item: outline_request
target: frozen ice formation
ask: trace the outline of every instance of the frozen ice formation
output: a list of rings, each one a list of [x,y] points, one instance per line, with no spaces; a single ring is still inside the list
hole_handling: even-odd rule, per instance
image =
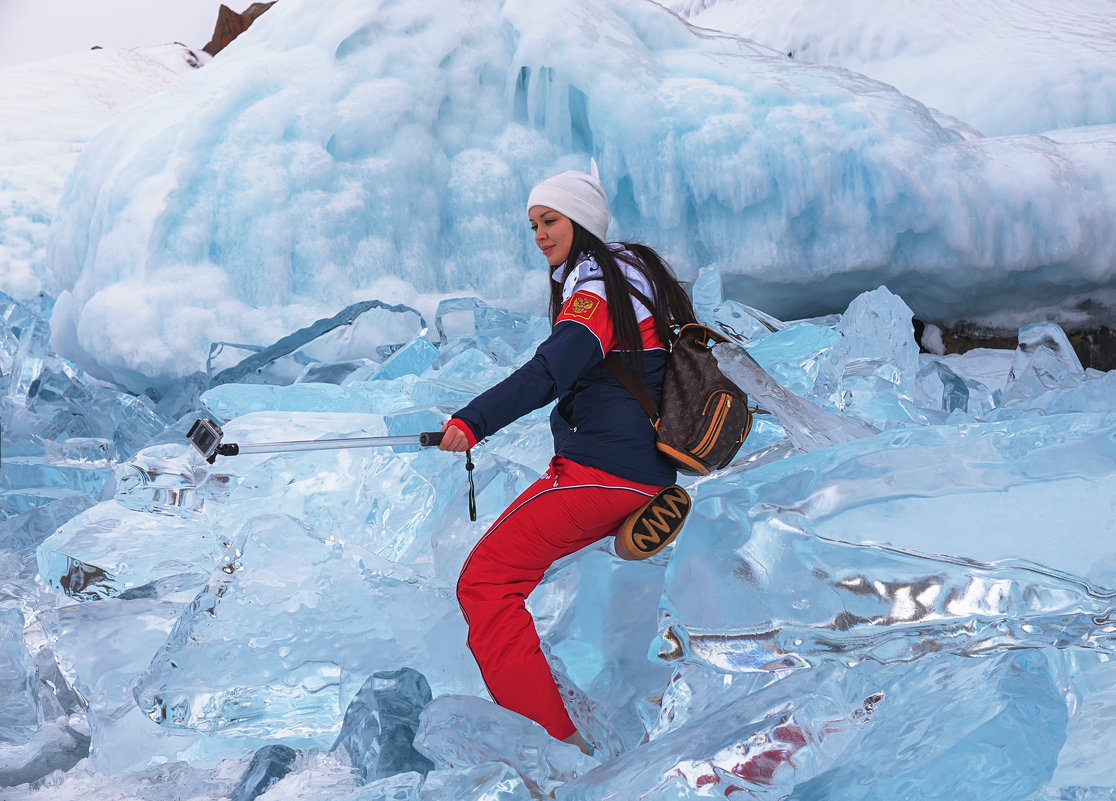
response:
[[[985,109],[1014,136],[982,136],[972,120],[835,65],[866,41],[904,61],[958,39],[938,28],[892,38],[898,12],[857,10],[812,43],[836,43],[830,64],[757,41],[699,28],[644,0],[477,0],[463,4],[341,0],[322,16],[318,3],[284,0],[210,64],[182,80],[127,56],[135,82],[99,72],[112,119],[74,103],[66,135],[4,140],[0,201],[0,798],[60,801],[81,798],[445,801],[743,798],[951,799],[977,794],[990,801],[1110,798],[1116,787],[1112,742],[1116,397],[1113,375],[1083,368],[1059,322],[1112,321],[1115,119],[1086,98],[1108,84],[1073,79],[1111,47],[1103,38],[1061,35],[1064,18],[1111,21],[1111,8],[1074,0],[1042,35],[1088,52],[1024,77],[1084,87],[1034,108],[1032,118],[1076,105],[1075,129],[1037,133],[1003,103]],[[646,563],[618,560],[606,540],[554,565],[528,602],[564,700],[595,755],[550,740],[537,725],[492,705],[468,649],[453,590],[460,566],[484,529],[546,467],[551,447],[545,408],[520,419],[474,450],[478,522],[468,521],[463,459],[417,446],[247,454],[207,462],[184,441],[192,420],[206,414],[241,444],[394,435],[437,429],[456,408],[515,369],[546,335],[543,263],[533,256],[521,205],[532,181],[558,169],[584,168],[592,155],[601,166],[617,236],[651,241],[691,284],[698,315],[730,337],[717,356],[759,409],[739,459],[717,475],[685,481],[696,502],[678,543]],[[910,328],[920,319],[975,317],[1019,329],[1015,350],[920,354]],[[26,71],[3,71],[0,104],[13,109],[12,91],[52,98]],[[752,0],[700,1],[682,12],[747,10]],[[804,0],[750,19],[759,27],[812,3]],[[798,17],[787,32],[808,38],[816,18]],[[1017,3],[1020,21],[1051,12]],[[130,98],[178,85],[120,112]]]
[[[1045,3],[995,0],[922,5],[909,2],[886,10],[874,4],[831,4],[823,0],[794,0],[772,3],[761,0],[669,0],[663,4],[696,25],[736,34],[765,44],[804,62],[843,67],[885,82],[924,103],[942,117],[951,116],[988,135],[1037,134],[1065,128],[1086,128],[1113,122],[1116,77],[1110,66],[1116,39],[1116,23],[1103,0],[1086,0],[1053,6]]]
[[[1058,321],[1112,320],[1116,213],[1116,136],[981,136],[884,83],[835,66],[812,64],[749,39],[706,32],[647,0],[477,1],[463,11],[456,3],[342,0],[324,21],[317,3],[291,0],[272,10],[202,70],[123,112],[84,149],[60,196],[43,265],[56,296],[51,331],[58,351],[93,374],[141,392],[203,369],[213,341],[263,346],[365,297],[391,298],[427,313],[444,296],[475,295],[518,311],[539,312],[546,277],[532,251],[522,205],[534,180],[597,160],[613,215],[612,237],[652,241],[690,281],[704,265],[721,268],[731,297],[780,317],[840,312],[863,289],[885,284],[927,320],[992,319],[1013,327],[1033,321],[1036,303]],[[1102,108],[1090,119],[1082,107],[1079,124],[1115,122]]]
[[[699,314],[731,337],[717,357],[760,407],[756,427],[734,464],[716,475],[686,481],[696,502],[681,538],[646,563],[621,561],[604,541],[554,565],[528,603],[572,718],[596,749],[592,758],[551,739],[535,724],[491,704],[470,654],[452,589],[461,563],[483,529],[546,466],[550,445],[545,412],[529,414],[476,449],[479,522],[467,521],[462,461],[436,450],[396,447],[247,454],[206,462],[183,438],[190,416],[169,419],[140,451],[123,457],[110,427],[102,438],[72,437],[98,409],[77,405],[72,426],[57,425],[67,395],[43,396],[35,413],[21,388],[5,396],[22,452],[1,495],[0,554],[12,577],[1,596],[0,778],[21,787],[55,770],[59,794],[103,781],[138,787],[171,764],[184,784],[167,798],[193,799],[214,791],[263,798],[588,799],[831,796],[835,788],[864,787],[859,797],[951,798],[976,785],[996,801],[1116,786],[1116,776],[1101,750],[1111,698],[1116,556],[1112,549],[1116,448],[1116,404],[1109,373],[1082,370],[1060,328],[1047,322],[1022,328],[1017,351],[941,356],[915,353],[909,307],[885,287],[863,294],[841,315],[789,323],[724,299],[714,270],[695,289]],[[350,354],[323,348],[341,361],[305,363],[285,384],[224,383],[194,394],[197,412],[217,416],[229,442],[305,441],[435,429],[462,400],[508,373],[545,334],[545,322],[467,298],[445,300],[432,331],[350,370]],[[19,356],[37,375],[62,375],[78,391],[93,386],[122,408],[128,395],[108,390],[41,344]],[[59,483],[69,470],[96,476],[52,496],[34,482]],[[342,383],[299,381],[306,369]],[[19,332],[35,337],[28,312]],[[398,372],[378,369],[399,355]]]

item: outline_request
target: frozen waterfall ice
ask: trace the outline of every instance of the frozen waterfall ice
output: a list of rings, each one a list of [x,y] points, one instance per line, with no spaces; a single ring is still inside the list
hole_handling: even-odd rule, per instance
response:
[[[204,68],[122,113],[83,150],[60,196],[44,261],[57,302],[51,320],[56,349],[90,373],[140,391],[204,369],[212,341],[262,346],[366,297],[390,298],[427,312],[444,296],[475,295],[522,312],[540,311],[545,275],[532,264],[523,203],[532,182],[556,171],[599,163],[613,218],[610,236],[652,242],[691,280],[709,264],[723,272],[728,297],[781,317],[840,312],[862,290],[886,283],[925,320],[991,319],[1010,327],[1033,321],[1036,300],[1056,320],[1115,320],[1112,218],[1116,217],[1116,146],[1111,137],[980,136],[884,83],[835,67],[811,64],[747,39],[706,33],[647,0],[562,0],[540,6],[527,0],[476,0],[467,4],[346,0],[333,4],[328,24],[309,0],[285,0]]]

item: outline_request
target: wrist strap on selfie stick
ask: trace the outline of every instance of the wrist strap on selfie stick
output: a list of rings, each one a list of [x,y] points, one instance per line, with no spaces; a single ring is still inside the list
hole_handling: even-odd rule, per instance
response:
[[[474,463],[472,462],[470,449],[466,449],[465,453],[466,461],[466,468],[468,480],[468,496],[469,516],[470,522],[476,522],[477,518],[477,509],[476,505],[474,481],[473,477]]]

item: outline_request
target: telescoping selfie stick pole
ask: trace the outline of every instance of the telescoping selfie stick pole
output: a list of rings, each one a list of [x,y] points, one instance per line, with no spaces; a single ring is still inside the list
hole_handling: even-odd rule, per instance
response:
[[[214,463],[216,456],[233,456],[245,454],[290,452],[372,447],[403,446],[420,446],[429,447],[439,445],[443,437],[442,432],[425,432],[414,435],[309,440],[247,444],[229,443],[222,442],[223,430],[209,419],[197,419],[187,434],[187,438],[209,463]]]
[[[214,463],[217,456],[231,456],[251,454],[394,446],[412,446],[435,447],[441,443],[444,434],[440,432],[424,432],[413,435],[310,440],[248,444],[222,443],[223,430],[208,418],[198,418],[187,433],[187,438],[210,464]],[[466,466],[469,482],[469,507],[471,520],[476,521],[475,493],[472,472],[474,468],[470,450],[465,450]]]

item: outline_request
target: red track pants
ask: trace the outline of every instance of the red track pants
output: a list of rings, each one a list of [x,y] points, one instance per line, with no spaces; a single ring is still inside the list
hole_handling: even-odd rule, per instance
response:
[[[624,520],[662,487],[632,482],[555,455],[546,474],[522,493],[488,530],[465,561],[457,586],[457,597],[469,628],[468,643],[491,695],[498,704],[538,722],[556,739],[567,738],[577,730],[565,709],[525,602],[552,562],[615,532]]]

